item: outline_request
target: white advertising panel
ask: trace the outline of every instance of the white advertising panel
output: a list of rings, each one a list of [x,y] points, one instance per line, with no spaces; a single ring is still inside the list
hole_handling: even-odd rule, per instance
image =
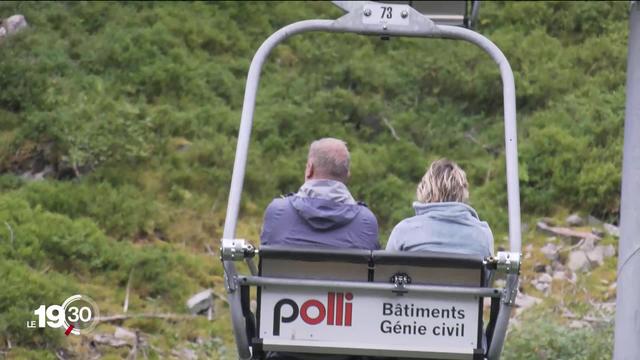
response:
[[[282,350],[290,346],[310,346],[318,348],[351,349],[351,353],[361,353],[354,349],[410,351],[415,353],[462,354],[471,354],[478,345],[479,297],[464,295],[441,295],[410,292],[401,296],[388,291],[360,290],[323,290],[318,288],[266,286],[261,291],[260,334],[265,350]]]

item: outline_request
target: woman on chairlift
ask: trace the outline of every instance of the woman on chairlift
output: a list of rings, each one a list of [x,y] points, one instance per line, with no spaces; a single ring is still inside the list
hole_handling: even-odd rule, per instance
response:
[[[469,195],[467,178],[465,173],[455,162],[445,159],[441,159],[433,162],[417,187],[417,200],[413,205],[416,215],[401,221],[392,231],[386,249],[398,251],[429,251],[476,255],[486,257],[493,254],[493,236],[488,224],[480,220],[475,210],[467,204]]]

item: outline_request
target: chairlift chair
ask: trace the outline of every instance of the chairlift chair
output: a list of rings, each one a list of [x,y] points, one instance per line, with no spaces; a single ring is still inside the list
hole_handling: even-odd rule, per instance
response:
[[[346,13],[336,20],[304,20],[285,26],[274,33],[260,46],[251,63],[247,80],[221,249],[232,322],[239,358],[244,359],[261,359],[268,351],[319,354],[333,354],[436,359],[500,359],[511,313],[517,292],[520,261],[521,242],[514,77],[509,63],[498,47],[485,37],[469,29],[478,15],[478,1],[396,1],[388,3],[351,1],[332,1]],[[503,86],[510,252],[501,252],[484,259],[465,255],[434,253],[397,253],[381,251],[329,249],[284,249],[264,246],[258,249],[235,235],[259,78],[262,66],[272,49],[292,35],[312,31],[373,35],[385,38],[399,36],[466,40],[480,47],[499,65]],[[487,286],[487,273],[502,273],[507,278],[503,289]],[[489,297],[492,302],[490,320],[485,329],[482,322],[482,300]],[[236,270],[234,261],[246,261],[252,274],[242,276]],[[251,286],[257,288],[257,310],[254,314],[249,306]],[[252,259],[259,254],[258,266]]]

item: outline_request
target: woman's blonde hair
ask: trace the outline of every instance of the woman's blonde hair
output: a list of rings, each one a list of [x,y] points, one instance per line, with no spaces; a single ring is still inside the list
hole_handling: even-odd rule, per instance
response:
[[[440,159],[432,163],[419,184],[416,192],[417,200],[423,203],[448,202],[467,202],[469,197],[468,184],[465,172],[454,162],[447,159]]]

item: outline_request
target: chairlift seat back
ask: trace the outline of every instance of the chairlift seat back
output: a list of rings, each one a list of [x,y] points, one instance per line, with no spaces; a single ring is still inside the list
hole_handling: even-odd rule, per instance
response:
[[[470,359],[482,359],[481,341],[481,298],[464,294],[438,294],[413,291],[410,284],[407,291],[392,291],[391,286],[384,289],[371,289],[354,284],[382,282],[388,284],[395,271],[404,271],[419,284],[429,284],[480,287],[483,273],[482,259],[468,256],[432,253],[393,253],[359,250],[342,250],[276,249],[264,246],[260,250],[260,276],[267,278],[284,278],[295,279],[297,283],[286,285],[264,285],[260,287],[258,302],[258,332],[254,344],[259,343],[264,351],[401,357],[405,358]],[[315,287],[314,280],[333,280],[337,287],[331,287],[331,283]],[[453,283],[446,282],[450,276],[454,279]]]

